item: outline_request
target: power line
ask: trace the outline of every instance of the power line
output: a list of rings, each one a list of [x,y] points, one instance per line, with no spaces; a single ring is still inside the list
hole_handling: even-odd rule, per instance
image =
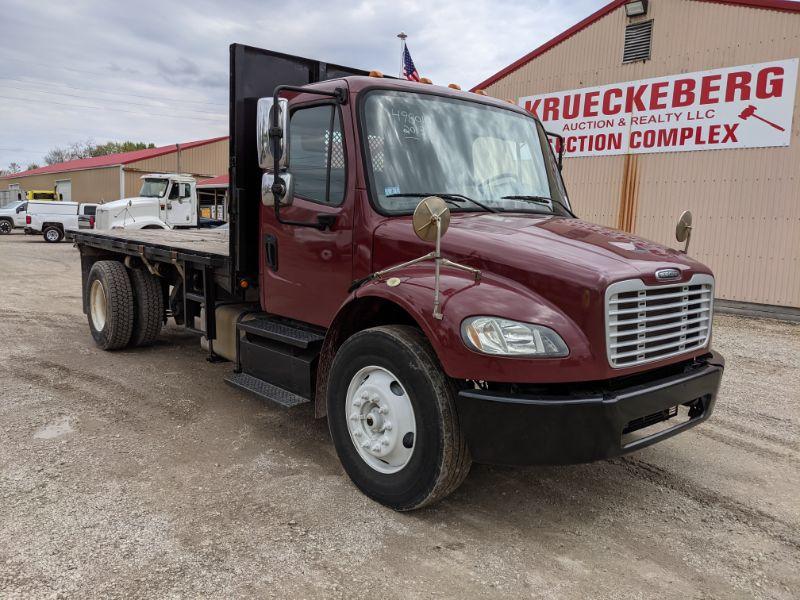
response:
[[[96,100],[115,101],[115,100],[97,98],[95,99],[84,96],[62,92],[57,92],[42,90],[28,89],[12,86],[5,86],[5,89],[20,91],[24,93],[34,93],[54,95],[61,97],[62,96],[77,98],[83,100]],[[161,107],[151,104],[146,104],[123,100],[116,100],[118,102],[135,106],[140,106],[148,108],[170,108],[168,107]],[[221,113],[217,112],[203,111],[195,109],[185,109],[189,112],[201,114],[206,114],[219,116]]]
[[[75,109],[90,109],[95,110],[119,112],[151,117],[156,116],[178,119],[193,120],[219,123],[219,120],[208,117],[194,117],[181,115],[158,113],[150,112],[144,113],[140,111],[134,111],[116,108],[61,103],[56,101],[34,98],[22,98],[0,95],[0,98],[9,100],[26,102],[30,101],[37,102],[41,104],[47,104],[63,106]],[[227,115],[220,114],[219,117],[227,120]]]
[[[60,82],[55,85],[79,91],[90,92],[94,94],[103,94],[119,96],[127,96],[145,99],[154,100],[151,95],[137,94],[130,92],[115,92],[90,88],[75,86]],[[183,104],[187,103],[192,104],[227,107],[228,103],[223,103],[207,102],[164,97],[160,97],[155,101],[162,102],[173,102]],[[36,85],[45,87],[49,90],[53,89],[53,85],[43,80],[41,84],[35,80],[14,78],[10,77],[0,77],[0,80],[14,81],[28,85]]]

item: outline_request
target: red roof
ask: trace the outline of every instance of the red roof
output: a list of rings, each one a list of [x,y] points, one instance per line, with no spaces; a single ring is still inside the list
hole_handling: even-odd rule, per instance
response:
[[[554,47],[573,36],[631,0],[613,0],[594,13],[500,71],[473,87],[471,91],[484,88],[493,84]],[[800,2],[792,0],[695,0],[698,1],[775,10],[789,12],[800,13]]]
[[[228,174],[224,174],[219,176],[203,180],[197,182],[197,187],[227,187],[229,183],[229,178]]]
[[[166,146],[106,155],[68,161],[5,176],[0,179],[6,179],[53,173],[57,173],[122,165],[157,157],[177,151],[177,143]],[[228,135],[214,138],[189,142],[180,144],[181,151],[227,139]]]

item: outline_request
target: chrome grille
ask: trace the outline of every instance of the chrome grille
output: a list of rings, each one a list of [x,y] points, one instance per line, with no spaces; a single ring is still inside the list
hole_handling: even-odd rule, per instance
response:
[[[663,359],[704,347],[709,341],[713,311],[714,279],[708,275],[695,275],[687,282],[653,286],[647,286],[640,280],[628,280],[612,284],[606,291],[606,343],[608,359],[612,367],[619,368],[634,366]]]

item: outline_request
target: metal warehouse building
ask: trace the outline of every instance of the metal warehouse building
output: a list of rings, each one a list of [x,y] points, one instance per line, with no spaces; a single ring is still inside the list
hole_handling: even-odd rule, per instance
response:
[[[717,278],[717,297],[734,306],[769,311],[767,304],[794,315],[800,304],[800,122],[796,92],[800,51],[800,2],[773,0],[616,0],[475,87],[493,96],[513,100],[538,116],[548,129],[565,137],[564,177],[579,216],[674,246],[675,221],[685,208],[695,213],[690,253],[713,268]]]
[[[0,178],[0,187],[27,190],[56,190],[61,199],[82,202],[104,202],[137,195],[141,186],[140,177],[148,173],[167,173],[178,172],[190,174],[199,179],[206,179],[228,173],[228,136],[221,137],[129,152],[69,161],[23,172]]]

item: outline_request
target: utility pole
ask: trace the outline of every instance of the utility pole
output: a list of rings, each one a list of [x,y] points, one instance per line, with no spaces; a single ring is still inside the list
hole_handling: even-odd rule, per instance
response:
[[[406,42],[405,41],[408,36],[402,31],[396,36],[400,39],[401,53],[401,62],[399,76],[401,79],[404,78],[404,62],[405,46]]]

